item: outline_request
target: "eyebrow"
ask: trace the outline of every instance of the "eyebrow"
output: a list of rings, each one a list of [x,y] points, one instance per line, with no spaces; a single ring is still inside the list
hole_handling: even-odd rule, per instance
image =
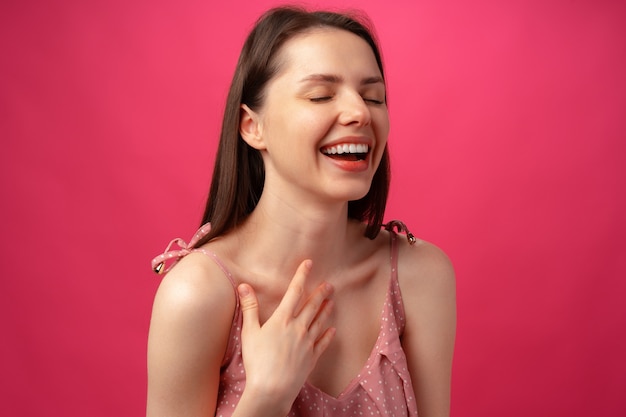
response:
[[[337,75],[327,74],[312,74],[307,76],[300,80],[301,83],[314,82],[321,82],[335,84],[342,82],[343,78]],[[379,76],[373,76],[371,77],[367,77],[361,80],[361,85],[368,85],[380,83],[384,84],[383,78]]]

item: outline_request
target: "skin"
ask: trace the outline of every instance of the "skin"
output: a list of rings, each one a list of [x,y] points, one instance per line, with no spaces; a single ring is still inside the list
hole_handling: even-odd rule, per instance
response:
[[[378,335],[380,314],[389,281],[389,234],[383,231],[374,241],[363,237],[364,225],[347,218],[347,203],[366,194],[386,143],[389,125],[384,86],[372,51],[362,39],[346,31],[323,28],[298,35],[287,41],[277,56],[281,71],[268,85],[264,105],[254,111],[243,105],[239,132],[247,143],[261,151],[266,169],[266,185],[257,207],[244,223],[235,230],[208,243],[206,247],[220,257],[237,282],[243,314],[242,346],[247,386],[232,416],[285,416],[303,384],[308,383],[335,397],[340,394],[365,364]],[[228,339],[236,300],[232,287],[217,265],[203,254],[192,253],[180,261],[163,280],[155,299],[148,346],[148,416],[214,416],[220,367]],[[407,319],[402,342],[410,366],[420,417],[449,416],[450,378],[455,328],[455,274],[445,254],[423,240],[412,246],[400,238],[399,278]],[[320,152],[325,146],[347,141],[366,142],[371,147],[368,161],[359,171],[350,170]]]

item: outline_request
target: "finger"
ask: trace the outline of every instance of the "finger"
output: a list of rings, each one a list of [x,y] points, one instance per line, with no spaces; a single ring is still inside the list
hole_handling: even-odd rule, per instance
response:
[[[322,304],[317,314],[314,318],[310,325],[309,329],[309,333],[314,340],[317,340],[320,336],[328,327],[330,318],[334,305],[332,300],[326,299]]]
[[[309,328],[323,310],[324,305],[331,306],[327,302],[329,301],[328,297],[332,294],[333,288],[331,284],[327,283],[321,283],[315,290],[301,307],[300,311],[297,312],[296,316],[303,320],[306,327]]]
[[[314,358],[316,362],[322,354],[329,346],[336,333],[336,329],[333,327],[328,328],[316,342],[314,348]]]
[[[246,329],[260,327],[258,311],[258,300],[251,286],[247,284],[241,284],[237,287],[238,291],[243,319],[243,325],[242,332],[246,332]]]
[[[285,311],[289,315],[293,316],[296,312],[304,293],[306,278],[308,275],[312,266],[312,260],[304,260],[298,267],[294,276],[291,281],[287,290],[278,308]]]

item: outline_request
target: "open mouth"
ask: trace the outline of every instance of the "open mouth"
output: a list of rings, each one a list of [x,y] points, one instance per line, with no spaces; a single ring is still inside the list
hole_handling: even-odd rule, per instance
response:
[[[323,154],[333,159],[348,161],[358,161],[365,160],[369,151],[369,146],[365,144],[337,144],[339,145],[330,146],[322,148],[321,151]]]

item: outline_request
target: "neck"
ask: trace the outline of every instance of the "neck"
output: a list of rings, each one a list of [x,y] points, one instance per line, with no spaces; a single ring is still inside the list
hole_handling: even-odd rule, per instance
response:
[[[354,244],[354,237],[363,230],[347,218],[347,203],[332,205],[320,205],[304,204],[295,206],[279,198],[269,198],[265,192],[258,205],[237,232],[238,257],[240,262],[250,265],[264,275],[290,280],[301,262],[306,259],[310,259],[314,262],[308,281],[315,283],[326,279],[334,271],[340,270],[348,253],[347,248]]]

